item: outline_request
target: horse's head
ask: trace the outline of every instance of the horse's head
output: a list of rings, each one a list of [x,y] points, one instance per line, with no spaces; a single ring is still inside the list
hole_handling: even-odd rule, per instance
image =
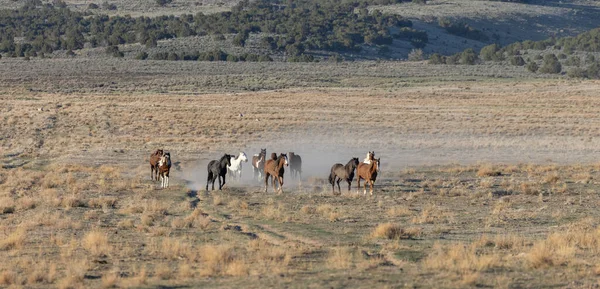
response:
[[[379,174],[380,170],[380,158],[378,158],[374,160],[375,166],[376,166],[376,170]]]
[[[248,162],[248,159],[246,154],[244,153],[246,152],[240,152],[239,157],[242,160],[240,161]]]
[[[264,149],[261,148],[260,154],[259,155],[267,156],[266,155],[266,148]]]
[[[161,149],[157,149],[154,153],[154,155],[161,156],[163,155],[164,151]]]
[[[355,158],[352,158],[351,162],[354,166],[354,167],[358,166],[359,162],[360,162],[358,158],[357,157],[353,157]]]
[[[168,152],[164,153],[163,153],[159,160],[158,165],[160,167],[164,165],[165,164],[170,164],[170,153]]]
[[[223,158],[222,156],[222,161],[225,161],[227,166],[231,166],[231,161],[232,155],[226,154],[224,154]]]
[[[282,159],[283,157],[284,164],[285,166],[289,166],[289,162],[288,159],[287,154],[285,154],[281,153],[280,156]]]

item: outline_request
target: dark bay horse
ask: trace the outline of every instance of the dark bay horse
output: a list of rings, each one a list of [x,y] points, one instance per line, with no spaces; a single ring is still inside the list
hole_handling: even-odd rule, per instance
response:
[[[261,149],[261,151],[259,154],[255,154],[252,159],[252,164],[254,176],[254,178],[260,181],[262,178],[262,174],[264,170],[264,167],[266,159],[266,149]]]
[[[225,177],[227,173],[227,167],[231,165],[231,158],[232,156],[228,154],[224,154],[219,160],[213,160],[208,163],[207,167],[208,173],[207,180],[206,191],[208,191],[208,187],[210,182],[212,182],[212,190],[214,190],[214,184],[216,179],[219,178],[219,189],[220,191],[225,184]],[[220,182],[222,177],[222,183]]]
[[[335,183],[337,182],[339,192],[341,195],[340,181],[345,180],[348,184],[348,193],[351,189],[351,183],[353,179],[355,174],[355,170],[359,163],[359,158],[352,158],[345,166],[339,163],[334,164],[331,169],[331,172],[329,177],[329,181],[332,186],[332,191],[335,195]]]
[[[366,186],[368,182],[370,186],[370,195],[373,195],[373,186],[379,172],[380,164],[380,158],[371,160],[371,164],[360,163],[357,168],[357,194],[360,187],[360,180],[365,178],[364,191],[365,196],[366,194]]]
[[[164,152],[162,149],[157,149],[155,152],[150,155],[150,159],[149,159],[151,170],[151,180],[153,181],[158,180],[158,164]]]
[[[283,176],[285,171],[284,166],[288,166],[288,160],[287,155],[282,153],[275,160],[271,159],[267,160],[265,164],[264,170],[265,176],[265,194],[267,191],[269,176],[270,178],[271,176],[274,192],[284,193],[282,188],[283,184]],[[279,190],[276,190],[275,179],[277,179],[279,184]]]
[[[289,161],[290,173],[292,178],[297,178],[301,179],[302,167],[302,161],[301,157],[293,152],[289,152],[288,157],[289,155]]]

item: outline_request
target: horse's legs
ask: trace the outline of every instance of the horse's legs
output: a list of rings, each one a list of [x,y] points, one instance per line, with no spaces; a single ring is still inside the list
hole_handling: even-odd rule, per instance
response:
[[[151,170],[151,180],[154,181],[154,167],[151,165],[150,164]]]
[[[337,180],[336,183],[337,181],[338,190],[341,196],[341,194],[340,183],[342,179],[343,178],[337,178],[336,176]]]
[[[359,194],[360,185],[360,181],[361,177],[359,175],[357,178],[357,194]]]
[[[224,186],[226,181],[225,182],[226,178],[226,174],[225,173],[222,177],[223,181],[221,186],[220,184],[220,190],[221,190],[223,186]]]
[[[365,180],[363,194],[366,195],[366,189],[368,181],[369,182],[366,178]]]
[[[347,181],[348,185],[348,193],[350,193],[351,187],[351,181],[349,180]]]
[[[273,188],[274,193],[275,193],[279,192],[276,190],[276,177],[275,175],[271,175],[271,181]]]
[[[370,195],[374,195],[373,194],[374,181],[372,180],[370,180]]]
[[[265,173],[264,181],[265,185],[265,193],[267,193],[268,189],[267,191],[268,185],[268,181],[269,175]]]
[[[279,176],[278,178],[279,182],[279,187],[280,193],[283,193],[283,176]]]

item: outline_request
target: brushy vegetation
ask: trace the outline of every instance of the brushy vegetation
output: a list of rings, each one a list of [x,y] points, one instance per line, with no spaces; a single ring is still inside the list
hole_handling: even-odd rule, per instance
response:
[[[265,36],[262,42],[265,47],[274,51],[284,51],[288,56],[299,57],[307,50],[344,51],[359,51],[362,45],[379,45],[390,44],[393,38],[389,31],[391,27],[406,28],[412,27],[412,23],[396,15],[385,15],[377,11],[370,13],[365,7],[373,1],[324,1],[304,0],[291,3],[277,0],[243,1],[233,7],[232,11],[208,15],[200,13],[196,15],[145,17],[116,16],[94,15],[71,11],[64,5],[43,4],[40,0],[31,0],[19,10],[0,10],[0,23],[4,24],[0,29],[0,51],[14,57],[36,56],[40,53],[50,53],[55,50],[75,50],[82,49],[86,43],[93,47],[112,46],[131,43],[140,43],[150,47],[157,46],[157,40],[199,35],[237,34],[233,40],[233,45],[244,46],[251,33],[267,33],[275,36]],[[426,36],[423,32],[413,31],[406,36],[419,45],[426,43]],[[22,37],[25,41],[14,41]]]

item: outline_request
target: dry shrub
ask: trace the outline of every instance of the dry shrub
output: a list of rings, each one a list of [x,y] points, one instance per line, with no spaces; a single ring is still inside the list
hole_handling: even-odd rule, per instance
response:
[[[155,276],[163,280],[168,280],[172,278],[173,276],[173,272],[169,267],[167,264],[162,263],[155,266]]]
[[[154,216],[150,214],[145,214],[140,217],[141,224],[145,226],[152,226],[154,223]]]
[[[34,209],[37,205],[36,201],[34,198],[27,196],[25,197],[24,197],[17,199],[17,204],[16,206],[18,210],[25,210]]]
[[[504,234],[502,235],[498,235],[495,237],[493,242],[496,249],[507,250],[518,248],[520,248],[524,246],[524,241],[522,238],[515,235],[509,234]]]
[[[82,246],[90,253],[94,256],[104,256],[109,254],[111,247],[108,242],[108,238],[106,234],[102,232],[98,231],[92,231],[87,233],[84,237],[82,241]]]
[[[101,279],[101,282],[102,288],[116,288],[120,280],[120,277],[118,272],[114,271],[115,272],[110,272],[103,275]]]
[[[284,222],[289,220],[289,216],[286,216],[285,209],[284,209],[282,204],[278,203],[276,204],[269,204],[264,207],[261,211],[262,215],[266,218],[269,219]]]
[[[90,199],[88,202],[88,206],[92,208],[100,208],[105,209],[114,208],[117,202],[117,199],[113,197],[99,197],[101,198]]]
[[[0,250],[5,250],[20,249],[23,245],[25,243],[26,237],[26,230],[22,228],[19,228],[0,241]]]
[[[543,183],[548,184],[553,184],[557,183],[560,179],[558,175],[558,173],[554,172],[550,172],[544,177],[543,182]]]
[[[187,279],[193,277],[195,273],[192,267],[189,263],[179,263],[178,272],[178,277],[181,279]]]
[[[34,285],[34,284],[43,283],[47,282],[47,277],[48,275],[43,271],[48,267],[44,266],[47,264],[37,264],[32,272],[28,275],[27,280],[27,284]]]
[[[575,254],[576,249],[565,237],[558,234],[552,234],[545,240],[540,241],[534,244],[534,245],[526,256],[526,260],[531,268],[543,268],[553,266],[557,266],[566,264],[570,262]]]
[[[123,229],[129,229],[134,227],[134,225],[133,220],[129,219],[125,219],[120,221],[119,222],[117,225],[118,228]]]
[[[261,239],[254,239],[256,240],[249,241],[246,248],[249,254],[247,257],[248,261],[253,264],[252,268],[256,274],[275,274],[286,271],[292,257],[292,253],[291,248],[286,248],[272,245]]]
[[[539,185],[534,183],[522,183],[520,186],[521,191],[523,194],[530,195],[539,195],[540,191],[541,191]]]
[[[353,260],[353,255],[351,249],[346,247],[335,247],[337,248],[332,248],[329,252],[327,260],[327,266],[332,269],[348,269],[352,266]]]
[[[71,195],[67,197],[62,200],[61,204],[64,208],[68,210],[72,208],[81,207],[85,207],[86,203],[80,198],[81,197],[74,194]]]
[[[213,205],[215,206],[219,206],[224,204],[224,201],[220,195],[216,194],[214,194],[213,197]]]
[[[412,228],[405,230],[400,226],[396,224],[389,223],[385,223],[377,226],[371,234],[374,238],[398,239],[409,239],[421,235],[421,229],[417,228]]]
[[[160,215],[166,215],[168,214],[168,210],[169,204],[160,201],[155,199],[150,199],[152,200],[146,200],[142,207],[143,207],[143,212],[147,214]]]
[[[315,213],[316,213],[316,209],[315,208],[311,206],[306,205],[302,207],[301,210],[304,214],[311,215]]]
[[[435,205],[427,205],[421,212],[421,214],[412,218],[411,222],[415,224],[424,224],[445,223],[450,223],[453,218],[453,214],[450,212]]]
[[[87,271],[87,267],[84,261],[79,261],[81,262],[71,263],[67,269],[65,273],[65,277],[57,282],[57,287],[60,288],[66,289],[69,288],[80,288],[83,284],[85,273]]]
[[[495,168],[490,165],[481,165],[476,174],[479,177],[484,177],[501,176],[501,171],[496,168]]]
[[[387,212],[387,214],[391,217],[399,217],[408,216],[412,215],[412,212],[408,207],[404,206],[397,206],[399,207],[394,207],[389,209]]]
[[[193,261],[197,259],[197,255],[195,250],[193,250],[192,245],[188,243],[183,240],[172,238],[166,238],[161,241],[159,251],[159,255],[165,258],[173,260],[177,260],[183,258]]]
[[[227,269],[225,273],[225,274],[231,276],[245,276],[249,275],[250,268],[249,267],[243,260],[237,260],[237,259],[232,261],[227,265]]]
[[[572,175],[573,180],[578,183],[582,183],[585,184],[590,183],[593,178],[589,172],[583,172],[579,173]]]
[[[194,226],[203,230],[204,231],[208,230],[211,227],[212,221],[209,217],[203,216],[196,218],[194,222]]]
[[[15,272],[11,271],[2,271],[4,272],[0,273],[0,285],[12,285],[17,283],[17,275]]]
[[[480,273],[476,272],[472,272],[474,273],[468,273],[463,275],[461,281],[462,284],[468,286],[473,286],[477,285],[477,282],[480,277]]]
[[[460,243],[453,244],[448,246],[444,246],[437,242],[433,246],[432,251],[422,262],[423,267],[432,270],[448,271],[463,274],[477,272],[482,272],[494,268],[499,267],[501,262],[501,256],[493,253],[485,254],[478,252],[477,245],[467,245]]]
[[[221,275],[225,274],[229,264],[233,262],[235,258],[235,252],[233,247],[228,245],[214,245],[208,244],[200,247],[199,252],[202,259],[204,261],[200,271],[201,276],[214,276]]]
[[[173,218],[171,222],[171,227],[174,229],[179,229],[192,228],[194,220],[194,218],[189,218],[189,216],[185,218]]]
[[[0,214],[5,214],[14,213],[16,207],[13,199],[8,197],[2,197],[4,198],[0,198]]]

